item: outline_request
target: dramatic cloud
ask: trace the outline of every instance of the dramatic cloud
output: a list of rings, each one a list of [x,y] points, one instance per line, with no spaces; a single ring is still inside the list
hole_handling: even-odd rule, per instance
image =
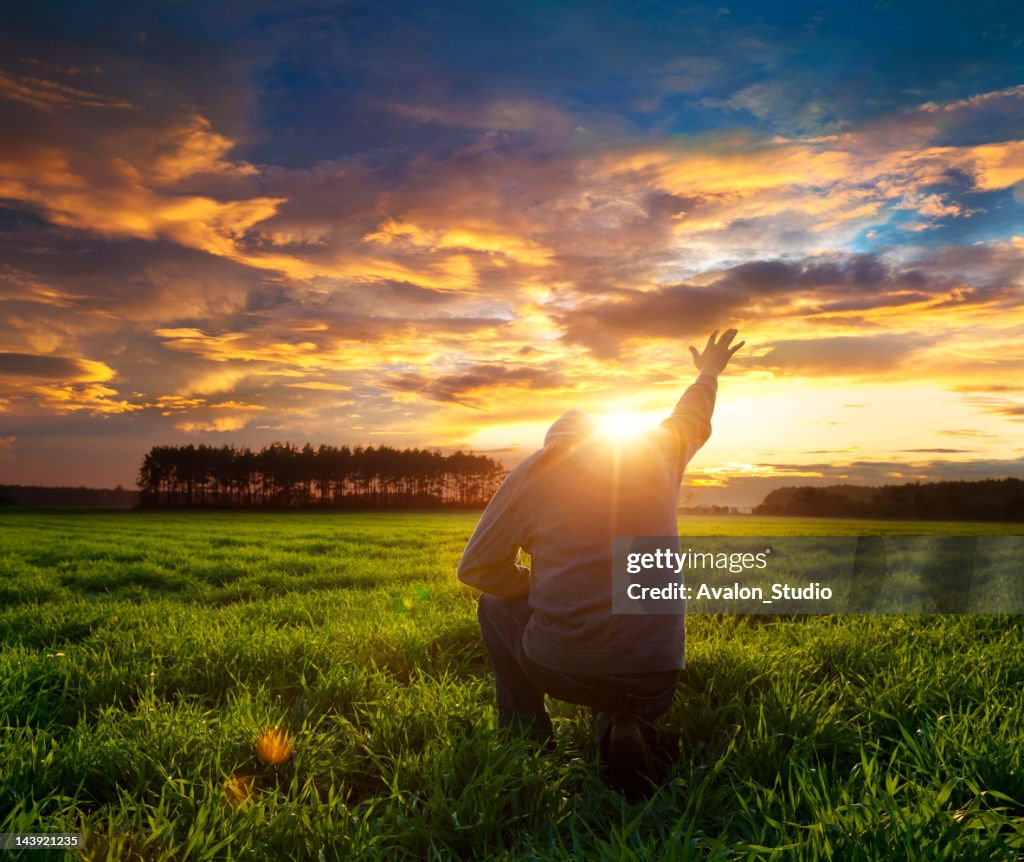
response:
[[[23,102],[35,108],[47,111],[62,108],[114,108],[123,109],[134,107],[129,103],[115,98],[69,86],[53,81],[25,76],[12,76],[0,71],[0,97]]]
[[[778,373],[792,373],[816,376],[851,376],[869,373],[890,373],[901,370],[919,349],[934,343],[935,339],[915,335],[887,334],[866,337],[844,336],[829,338],[773,342],[765,355],[747,359],[742,363],[747,367],[768,369]]]
[[[430,377],[415,373],[408,373],[396,376],[388,385],[398,391],[417,392],[436,400],[444,402],[448,401],[472,406],[474,394],[507,387],[526,388],[539,391],[566,388],[566,381],[559,373],[549,368],[521,366],[517,367],[481,364],[472,366],[461,373]]]
[[[106,382],[114,376],[113,370],[103,363],[88,360],[63,357],[13,353],[0,353],[0,377],[27,377],[79,382]]]
[[[568,341],[584,345],[603,357],[617,354],[623,341],[637,339],[694,337],[727,321],[742,325],[762,325],[768,321],[805,320],[820,324],[837,319],[837,312],[858,312],[861,323],[869,311],[892,317],[891,311],[911,306],[919,319],[945,313],[951,307],[968,305],[995,306],[1019,305],[1023,260],[1017,257],[1007,266],[995,256],[986,261],[973,254],[973,286],[962,272],[943,270],[937,264],[950,264],[948,253],[940,260],[922,260],[898,267],[871,253],[851,256],[832,256],[796,261],[753,261],[722,271],[705,273],[700,283],[683,283],[624,294],[613,300],[585,301],[555,315]],[[845,353],[833,361],[823,358],[822,368],[830,370],[850,356],[855,339],[839,338],[834,345]],[[771,361],[754,364],[770,368]]]

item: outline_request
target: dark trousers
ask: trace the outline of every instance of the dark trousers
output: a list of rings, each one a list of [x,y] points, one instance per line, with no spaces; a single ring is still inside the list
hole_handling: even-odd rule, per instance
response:
[[[545,694],[566,702],[587,706],[592,709],[599,745],[603,742],[616,714],[629,712],[650,723],[665,713],[671,706],[679,673],[674,671],[624,675],[585,675],[564,673],[536,663],[526,656],[522,644],[523,633],[532,614],[527,598],[508,599],[482,594],[478,603],[478,615],[483,639],[495,672],[499,726],[525,730],[535,737],[542,738],[552,736],[552,725],[544,700]]]

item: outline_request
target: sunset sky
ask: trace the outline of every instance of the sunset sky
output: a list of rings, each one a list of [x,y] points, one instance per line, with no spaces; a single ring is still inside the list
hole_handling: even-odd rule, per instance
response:
[[[747,343],[721,381],[714,436],[688,471],[695,502],[751,505],[777,485],[1024,476],[1024,15],[1018,2],[935,3],[312,3],[6,3],[0,46],[0,483],[132,486],[144,451],[156,443],[364,443],[477,449],[513,463],[540,444],[545,427],[568,407],[663,418],[694,375],[688,344],[702,345],[711,329],[736,326]]]

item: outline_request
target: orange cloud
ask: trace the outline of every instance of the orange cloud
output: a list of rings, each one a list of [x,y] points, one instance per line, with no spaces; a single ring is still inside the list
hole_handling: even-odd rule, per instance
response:
[[[176,423],[174,427],[179,430],[189,433],[214,432],[220,433],[241,430],[247,426],[253,417],[247,415],[218,417],[208,421],[187,421]]]
[[[158,181],[172,183],[185,178],[205,174],[217,174],[231,176],[251,176],[258,173],[258,168],[246,162],[232,162],[221,159],[235,146],[235,142],[223,135],[214,132],[208,119],[196,113],[185,124],[172,134],[176,143],[176,149],[171,153],[158,157],[153,166],[153,175]]]
[[[44,111],[49,111],[60,108],[98,108],[129,109],[135,107],[130,102],[35,77],[10,75],[0,70],[0,97],[22,102]]]
[[[76,302],[85,298],[83,294],[75,294],[48,285],[32,278],[26,274],[13,275],[9,267],[0,267],[0,277],[7,285],[0,284],[0,291],[6,286],[8,290],[7,295],[0,293],[0,302],[27,302],[57,308],[72,308]]]
[[[494,324],[502,321],[466,318],[407,319],[380,317],[368,317],[312,334],[298,321],[269,322],[266,328],[212,334],[193,328],[162,328],[154,331],[166,348],[195,355],[216,363],[247,363],[247,374],[254,376],[303,376],[322,372],[359,371],[391,365],[424,366],[459,350],[482,349],[485,345],[500,350],[510,350],[518,346],[509,333],[495,333]]]
[[[994,102],[1017,99],[1024,99],[1024,85],[1019,85],[996,91],[991,91],[966,98],[943,103],[929,102],[922,104],[918,110],[928,113],[941,112],[949,113],[959,111],[968,108],[976,108],[986,106]]]
[[[285,266],[272,256],[250,255],[239,249],[237,238],[254,225],[272,216],[284,199],[264,198],[222,202],[201,195],[166,195],[131,181],[94,185],[71,168],[69,156],[49,149],[26,159],[5,159],[0,165],[0,195],[39,207],[53,223],[99,233],[152,239],[165,238],[186,246],[265,268],[281,268]]]
[[[99,384],[79,384],[75,385],[46,385],[26,387],[21,394],[34,399],[39,406],[57,413],[62,413],[82,411],[97,415],[126,413],[143,409],[143,405],[135,404],[118,398],[118,390]]]
[[[699,202],[695,212],[681,212],[673,230],[681,238],[702,232],[719,233],[735,220],[800,213],[817,218],[809,230],[823,234],[847,223],[882,224],[889,218],[883,207],[894,202],[897,208],[916,210],[926,219],[970,215],[961,206],[927,187],[951,181],[954,171],[962,171],[972,178],[974,188],[985,191],[1006,188],[1024,180],[1024,140],[959,147],[924,147],[886,149],[870,130],[801,141],[780,138],[762,142],[740,134],[713,139],[697,139],[685,145],[617,151],[594,160],[585,160],[594,182],[618,182],[630,178],[635,194],[652,185],[674,195]]]
[[[198,354],[209,360],[217,362],[238,361],[249,361],[279,363],[301,367],[318,367],[322,361],[322,354],[319,346],[312,341],[292,342],[262,340],[244,332],[230,332],[217,335],[209,334],[197,329],[182,328],[178,329],[158,329],[154,331],[155,335],[166,340],[165,345],[172,349]]]
[[[142,407],[119,398],[119,391],[105,384],[115,379],[116,372],[106,363],[82,358],[16,353],[1,353],[0,358],[0,380],[7,391],[1,409],[10,409],[16,401],[27,401],[48,410],[60,413],[83,411],[97,415],[130,412]]]
[[[456,227],[424,229],[414,224],[389,219],[374,232],[365,235],[362,241],[390,246],[397,240],[403,240],[415,247],[428,249],[432,251],[452,249],[475,251],[495,254],[535,266],[548,266],[554,251],[530,239],[519,237],[496,226],[477,223],[467,220]]]
[[[80,383],[107,382],[114,378],[115,371],[105,363],[82,358],[16,353],[0,353],[0,378],[11,380],[30,378],[41,378]]]
[[[848,152],[783,143],[755,143],[744,135],[718,141],[700,141],[702,145],[676,149],[669,147],[614,155],[600,159],[594,167],[597,176],[614,176],[628,171],[651,176],[658,186],[674,194],[691,194],[743,196],[754,192],[785,187],[819,186],[840,180],[850,175],[851,157]]]
[[[789,479],[806,478],[819,478],[825,476],[823,472],[812,469],[803,469],[792,467],[777,467],[773,465],[753,464],[738,462],[728,462],[715,467],[706,467],[687,474],[686,486],[713,488],[727,486],[738,481],[754,479],[785,478]]]
[[[320,391],[350,391],[352,387],[321,381],[303,381],[305,382],[290,383],[285,385],[292,388],[306,389]]]
[[[977,188],[984,190],[991,190],[1007,188],[1024,180],[1024,141],[1011,141],[997,144],[982,145],[967,149],[964,159],[971,167]]]

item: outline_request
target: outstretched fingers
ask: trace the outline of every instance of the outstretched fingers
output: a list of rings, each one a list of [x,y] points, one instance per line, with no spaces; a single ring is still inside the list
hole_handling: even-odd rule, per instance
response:
[[[697,369],[704,370],[709,363],[720,364],[722,369],[737,351],[747,343],[743,341],[735,345],[729,346],[739,331],[735,328],[729,328],[723,332],[720,340],[718,336],[719,330],[714,330],[709,337],[703,351],[699,351],[693,346],[688,346]]]

